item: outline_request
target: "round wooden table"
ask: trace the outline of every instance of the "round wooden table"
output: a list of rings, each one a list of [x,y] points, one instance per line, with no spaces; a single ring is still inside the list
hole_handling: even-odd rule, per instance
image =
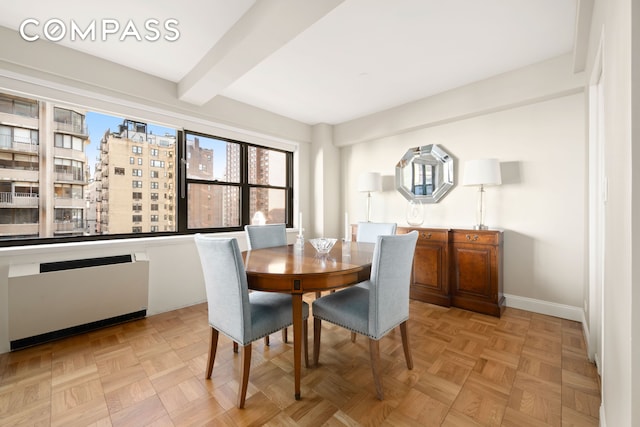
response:
[[[243,255],[249,288],[253,290],[286,293],[292,294],[293,339],[294,351],[295,399],[300,400],[301,354],[302,328],[303,324],[302,313],[302,295],[307,292],[321,292],[345,287],[369,279],[373,252],[375,245],[371,243],[344,242],[338,241],[328,255],[319,255],[307,241],[303,251],[296,251],[293,245],[275,247],[244,251]]]

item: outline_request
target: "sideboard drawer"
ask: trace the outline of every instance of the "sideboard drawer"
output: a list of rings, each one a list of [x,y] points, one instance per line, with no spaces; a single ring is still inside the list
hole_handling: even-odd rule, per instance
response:
[[[448,229],[427,229],[407,227],[397,227],[397,234],[405,234],[410,232],[414,230],[418,230],[418,242],[448,242]]]
[[[495,231],[477,230],[458,230],[452,230],[452,241],[455,243],[472,243],[494,245],[501,245],[502,233],[496,233]]]

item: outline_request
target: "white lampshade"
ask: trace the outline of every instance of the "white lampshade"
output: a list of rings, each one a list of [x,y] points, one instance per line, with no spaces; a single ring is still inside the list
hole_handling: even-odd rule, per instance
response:
[[[501,177],[500,164],[498,159],[480,159],[478,160],[470,160],[465,162],[465,165],[463,181],[463,185],[467,186],[470,185],[501,185]]]
[[[374,172],[366,172],[359,175],[358,186],[358,191],[363,192],[376,192],[382,190],[382,182],[380,173]]]

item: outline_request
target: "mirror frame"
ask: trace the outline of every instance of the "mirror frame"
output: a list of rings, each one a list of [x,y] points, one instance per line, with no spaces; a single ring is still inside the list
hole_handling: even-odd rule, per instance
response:
[[[431,144],[409,149],[397,164],[395,173],[396,189],[408,200],[413,200],[420,201],[424,203],[436,203],[449,192],[454,185],[454,159],[444,150],[438,144]],[[431,194],[416,194],[410,189],[411,183],[405,182],[405,171],[407,167],[412,167],[417,164],[423,164],[430,165],[434,167],[432,174],[432,184],[434,188]]]

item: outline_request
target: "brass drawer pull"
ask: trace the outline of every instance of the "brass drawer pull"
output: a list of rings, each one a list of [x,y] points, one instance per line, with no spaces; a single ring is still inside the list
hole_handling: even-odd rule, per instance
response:
[[[430,239],[432,237],[432,233],[428,232],[430,233],[424,233],[423,231],[422,236],[422,237],[426,239]]]
[[[479,239],[479,235],[476,235],[478,234],[472,236],[469,234],[467,234],[466,237],[467,240],[472,241],[470,240],[477,241]]]

